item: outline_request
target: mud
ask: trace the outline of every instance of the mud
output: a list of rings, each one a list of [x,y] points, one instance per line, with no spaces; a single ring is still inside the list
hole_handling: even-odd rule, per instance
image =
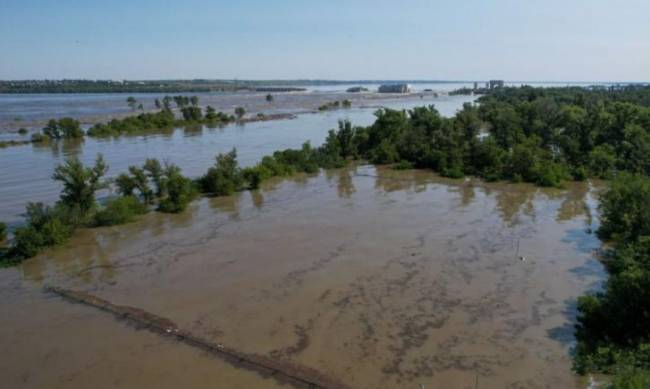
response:
[[[523,184],[488,184],[473,180],[446,180],[424,171],[401,171],[361,166],[354,168],[269,182],[260,191],[224,198],[200,200],[181,215],[149,214],[139,221],[120,227],[83,230],[66,246],[51,250],[15,269],[0,270],[0,318],[0,373],[9,387],[105,387],[178,387],[181,380],[186,387],[266,388],[279,385],[275,380],[227,365],[205,353],[145,332],[124,328],[102,314],[43,295],[41,287],[48,284],[81,291],[160,315],[200,338],[253,354],[315,369],[354,388],[540,388],[583,388],[589,379],[575,376],[570,370],[576,298],[586,291],[599,288],[605,274],[593,254],[600,244],[591,231],[597,229],[597,183],[574,183],[563,189],[542,189]]]

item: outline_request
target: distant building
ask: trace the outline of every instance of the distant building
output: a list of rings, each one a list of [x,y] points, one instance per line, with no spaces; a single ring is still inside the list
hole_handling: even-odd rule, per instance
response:
[[[407,84],[384,84],[386,85],[381,85],[378,90],[379,93],[411,93],[412,89],[411,85]]]
[[[473,87],[474,91],[478,90],[479,87],[478,84],[479,86],[478,82],[474,82],[473,85]]]
[[[504,81],[502,80],[490,80],[489,83],[489,89],[493,89],[503,87],[504,85]]]

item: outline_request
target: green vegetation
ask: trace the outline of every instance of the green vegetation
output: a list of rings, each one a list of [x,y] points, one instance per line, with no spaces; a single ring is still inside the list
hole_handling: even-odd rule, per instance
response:
[[[28,130],[24,128],[20,128],[18,131],[18,134],[22,135],[26,135],[28,132]]]
[[[42,132],[44,136],[50,139],[66,139],[79,138],[83,137],[84,133],[80,126],[80,124],[78,121],[68,117],[58,120],[52,119],[48,122],[47,126],[43,128]]]
[[[224,196],[229,195],[242,188],[243,181],[242,172],[237,166],[236,151],[234,148],[232,151],[226,154],[219,154],[216,158],[216,164],[208,170],[208,171],[199,181],[203,192],[215,196]]]
[[[12,140],[8,141],[0,141],[0,148],[4,148],[14,146],[24,145],[32,143],[32,141],[27,140],[19,141]]]
[[[266,101],[270,103],[274,101],[274,98],[272,94],[267,94],[265,100],[266,98]]]
[[[241,120],[246,113],[246,111],[244,107],[238,107],[236,108],[235,109],[235,115],[236,115],[238,120]]]
[[[325,111],[338,109],[342,107],[343,108],[350,108],[352,104],[350,100],[346,99],[345,100],[339,101],[335,101],[327,103],[323,105],[318,108],[319,111]]]
[[[605,252],[603,261],[610,275],[602,292],[581,297],[578,303],[579,314],[576,335],[578,342],[574,364],[579,373],[592,372],[615,373],[622,370],[636,369],[638,373],[631,376],[648,378],[650,369],[650,203],[650,177],[622,172],[611,184],[607,192],[602,195],[600,204],[602,224],[598,231],[599,237],[611,242],[612,247]]]
[[[126,135],[137,135],[166,130],[176,127],[201,124],[211,125],[217,125],[226,124],[234,121],[234,117],[221,112],[217,112],[213,107],[207,106],[205,116],[199,106],[199,100],[197,96],[179,96],[165,96],[161,102],[157,100],[156,107],[162,107],[159,112],[151,113],[142,113],[136,116],[132,116],[121,119],[114,119],[107,123],[100,123],[90,128],[87,132],[87,136],[98,137],[104,137]],[[177,119],[171,109],[172,100],[176,105],[182,114],[182,119]]]
[[[76,158],[68,159],[63,165],[59,165],[55,170],[52,179],[62,182],[63,188],[60,200],[61,204],[72,209],[77,209],[84,215],[96,205],[95,194],[98,190],[106,187],[107,183],[101,180],[106,173],[109,167],[105,164],[102,156],[98,154],[94,167],[86,167]]]
[[[128,106],[134,111],[135,111],[137,103],[136,99],[133,97],[131,96],[126,99],[127,103]]]
[[[100,209],[95,216],[95,222],[97,226],[109,226],[123,224],[133,221],[138,216],[148,212],[147,206],[134,196],[123,196],[112,199],[109,199],[104,208]]]
[[[6,224],[2,222],[0,222],[0,244],[4,243],[6,241],[8,233]]]
[[[178,213],[184,211],[191,200],[195,198],[198,193],[194,184],[190,179],[182,175],[180,168],[172,164],[168,164],[163,170],[163,175],[161,179],[164,187],[162,194],[163,195],[159,203],[158,210],[162,212],[171,213]]]

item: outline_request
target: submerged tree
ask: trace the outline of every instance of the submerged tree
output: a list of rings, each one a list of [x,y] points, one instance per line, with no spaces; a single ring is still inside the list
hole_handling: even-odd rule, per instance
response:
[[[129,96],[126,101],[127,101],[128,106],[134,111],[136,110],[137,102],[137,101],[133,96]]]
[[[235,108],[235,115],[237,116],[238,120],[241,120],[246,113],[246,112],[245,108],[240,106],[240,107]]]
[[[61,195],[61,202],[71,208],[79,209],[82,213],[90,210],[95,204],[95,195],[96,191],[107,186],[102,180],[108,169],[101,154],[98,154],[94,167],[85,167],[78,158],[74,157],[69,159],[62,165],[57,166],[52,177],[53,179],[62,183],[63,187]]]

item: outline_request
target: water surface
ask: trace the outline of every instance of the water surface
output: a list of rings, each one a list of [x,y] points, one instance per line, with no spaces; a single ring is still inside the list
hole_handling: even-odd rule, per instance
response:
[[[63,141],[42,145],[36,144],[0,149],[0,220],[14,226],[21,222],[25,204],[29,201],[52,203],[58,198],[60,186],[50,179],[54,168],[68,157],[76,156],[86,164],[92,164],[98,153],[103,155],[110,168],[108,175],[112,177],[126,171],[129,165],[140,165],[148,158],[156,158],[172,162],[180,166],[185,174],[194,177],[201,175],[212,165],[217,154],[237,148],[240,163],[244,166],[255,164],[265,155],[271,154],[277,150],[299,147],[308,140],[314,147],[322,144],[329,130],[336,127],[338,120],[349,119],[356,125],[370,125],[374,120],[374,113],[377,107],[372,107],[299,115],[298,119],[248,123],[244,125],[235,124],[220,128],[197,127],[171,130],[163,134],[102,139],[86,138],[82,141]],[[434,98],[430,96],[424,99],[403,99],[382,103],[389,108],[404,109],[433,103],[443,115],[451,116],[466,102],[473,101],[474,97],[460,96]]]
[[[14,269],[0,270],[0,372],[7,387],[24,388],[151,387],[234,388],[273,387],[277,384],[178,343],[128,326],[99,311],[66,302],[42,292],[41,285],[48,284],[86,291],[119,304],[133,305],[170,319],[201,336],[240,350],[295,361],[336,377],[356,388],[475,388],[559,388],[582,388],[586,382],[570,372],[576,297],[599,286],[603,276],[602,268],[591,254],[600,244],[590,230],[597,228],[596,200],[598,188],[588,183],[568,183],[566,189],[541,189],[525,184],[489,184],[474,180],[447,180],[425,171],[402,171],[360,166],[264,183],[262,190],[195,202],[181,215],[152,213],[131,224],[117,227],[80,230],[67,245],[52,249]]]

